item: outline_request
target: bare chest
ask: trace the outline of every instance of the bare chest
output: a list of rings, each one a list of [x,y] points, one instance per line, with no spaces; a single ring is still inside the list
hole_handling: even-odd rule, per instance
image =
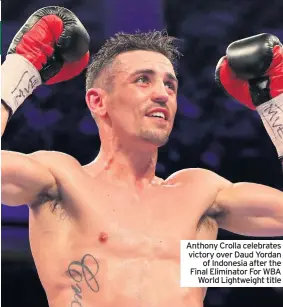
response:
[[[69,301],[73,296],[71,283],[77,280],[82,280],[79,285],[84,293],[91,293],[84,299],[90,302],[94,299],[103,302],[102,306],[108,306],[105,301],[105,297],[109,297],[109,306],[113,306],[119,300],[119,305],[128,306],[136,305],[142,296],[145,303],[144,306],[149,306],[150,301],[153,307],[160,305],[161,300],[174,302],[178,301],[178,306],[185,306],[185,301],[190,295],[179,290],[179,261],[180,239],[206,239],[215,238],[217,230],[214,223],[210,228],[205,223],[200,227],[199,223],[211,202],[210,193],[204,193],[198,185],[185,189],[181,186],[161,186],[153,187],[141,193],[135,193],[123,186],[97,185],[95,189],[87,181],[84,184],[69,186],[64,196],[64,201],[60,205],[58,211],[51,213],[44,208],[38,216],[33,216],[31,235],[33,251],[41,279],[49,293],[55,291],[53,286],[54,276],[58,276],[56,285],[66,290],[66,296]],[[89,272],[96,276],[91,280],[99,282],[99,292],[94,294],[83,282],[81,271],[83,267],[87,267]],[[70,276],[70,271],[78,270],[80,278]],[[70,218],[60,219],[60,214],[65,211]],[[108,295],[105,289],[110,289]],[[47,273],[46,267],[50,268]],[[201,292],[197,295],[201,297]],[[96,282],[93,287],[97,286]]]
[[[85,184],[84,188],[73,192],[69,194],[68,205],[78,208],[80,217],[78,222],[80,226],[80,234],[77,235],[84,238],[78,242],[88,241],[94,247],[105,249],[112,253],[128,255],[132,253],[139,253],[143,256],[149,257],[152,254],[161,256],[172,257],[178,256],[179,243],[181,239],[196,239],[200,229],[199,224],[201,218],[205,213],[210,200],[208,195],[203,195],[195,186],[190,190],[185,190],[180,187],[157,186],[138,193],[124,187],[100,187],[95,190]]]

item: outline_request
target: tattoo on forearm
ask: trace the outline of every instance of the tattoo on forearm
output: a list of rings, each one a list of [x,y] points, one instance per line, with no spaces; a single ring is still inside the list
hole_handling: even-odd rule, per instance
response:
[[[69,264],[68,269],[68,273],[72,280],[76,282],[74,286],[73,284],[71,287],[74,293],[74,295],[70,307],[76,307],[78,306],[83,307],[82,302],[83,298],[81,285],[79,284],[85,282],[88,288],[93,292],[99,292],[99,285],[96,276],[99,270],[99,265],[97,260],[90,254],[86,254],[80,261],[74,261]],[[87,260],[89,266],[90,263],[94,269],[94,273],[86,264],[85,264]]]

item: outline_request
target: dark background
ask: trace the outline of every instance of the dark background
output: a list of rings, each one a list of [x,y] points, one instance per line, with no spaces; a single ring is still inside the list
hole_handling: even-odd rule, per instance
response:
[[[2,5],[3,38],[2,45],[2,61],[13,37],[25,21],[36,10],[47,5],[56,5],[63,6],[73,11],[81,20],[91,35],[91,51],[96,52],[106,38],[118,31],[131,32],[136,30],[167,29],[169,34],[182,39],[180,46],[183,56],[180,61],[179,70],[180,86],[176,122],[169,143],[160,150],[159,162],[157,166],[158,176],[165,177],[182,168],[200,167],[209,169],[225,177],[233,182],[249,181],[268,185],[283,190],[283,176],[276,152],[262,125],[257,113],[247,109],[223,94],[216,86],[214,80],[215,66],[229,44],[235,40],[265,32],[276,34],[283,42],[283,0],[268,1],[258,0],[189,0],[145,0],[141,1],[131,0],[59,0],[53,1],[45,0],[3,0]],[[70,81],[52,86],[43,86],[18,110],[9,123],[2,140],[2,149],[29,153],[39,150],[53,150],[65,152],[72,155],[84,165],[93,160],[99,149],[99,142],[97,130],[84,101],[84,87],[85,77],[82,75]],[[42,307],[47,306],[45,294],[40,284],[30,252],[28,240],[28,212],[26,207],[10,208],[2,205],[2,307]],[[221,306],[237,307],[264,306],[278,307],[283,305],[283,291],[279,288],[210,288],[208,292],[204,307]],[[221,230],[219,234],[219,239],[248,239]]]

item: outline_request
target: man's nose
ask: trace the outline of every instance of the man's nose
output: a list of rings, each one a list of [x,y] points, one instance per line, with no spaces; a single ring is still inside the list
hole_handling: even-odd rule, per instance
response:
[[[155,84],[155,85],[152,92],[152,96],[151,100],[154,102],[158,103],[165,104],[168,102],[169,96],[167,92],[166,88],[163,82],[161,84],[161,82],[157,84]]]

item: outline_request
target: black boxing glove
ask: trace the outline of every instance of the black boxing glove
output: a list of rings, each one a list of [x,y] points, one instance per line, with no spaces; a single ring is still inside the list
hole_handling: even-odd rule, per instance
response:
[[[52,84],[68,80],[81,73],[83,69],[87,66],[89,59],[89,43],[90,39],[86,30],[79,20],[72,12],[65,8],[55,6],[51,6],[40,9],[33,14],[15,36],[8,50],[8,54],[5,61],[2,66],[2,98],[5,104],[10,110],[12,114],[33,91],[40,83]]]
[[[281,158],[283,155],[283,50],[281,42],[276,36],[269,34],[262,34],[237,41],[228,46],[227,51],[227,55],[220,60],[216,69],[216,82],[230,94],[234,98],[251,109],[257,110],[261,117],[265,127],[273,142]]]

